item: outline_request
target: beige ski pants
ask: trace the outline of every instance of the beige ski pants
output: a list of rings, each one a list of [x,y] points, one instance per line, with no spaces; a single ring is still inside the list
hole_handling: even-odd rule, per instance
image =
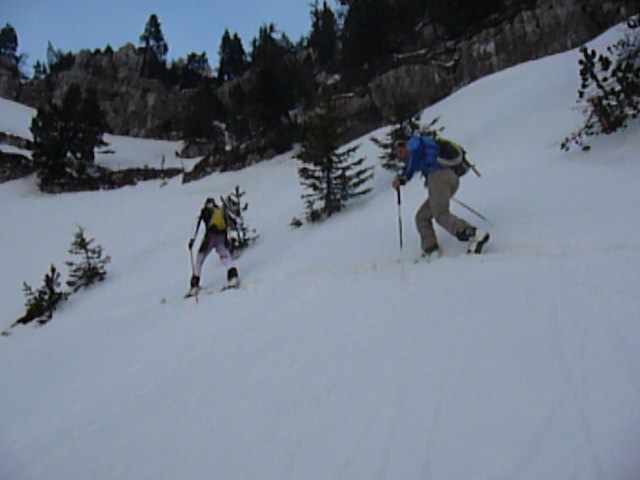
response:
[[[415,218],[416,225],[421,238],[421,246],[423,251],[431,251],[437,244],[437,240],[432,222],[433,218],[443,228],[452,235],[456,237],[456,232],[461,228],[475,228],[464,220],[454,215],[449,211],[451,199],[458,189],[460,181],[458,176],[450,169],[443,169],[432,173],[427,178],[428,198],[417,211]]]

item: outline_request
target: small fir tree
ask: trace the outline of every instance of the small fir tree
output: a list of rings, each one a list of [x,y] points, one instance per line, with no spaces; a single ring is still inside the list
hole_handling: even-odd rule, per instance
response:
[[[419,130],[417,134],[424,136],[430,137],[434,139],[438,139],[441,135],[441,133],[445,130],[445,126],[438,126],[438,123],[441,117],[434,117],[429,123],[425,123],[420,125]]]
[[[405,162],[395,156],[394,146],[395,142],[406,139],[411,136],[417,135],[426,136],[437,139],[445,127],[436,127],[439,117],[434,118],[430,123],[421,125],[419,123],[419,115],[411,116],[403,116],[405,117],[395,116],[395,123],[382,140],[372,135],[371,140],[376,146],[382,150],[380,157],[381,165],[387,170],[397,173],[401,172],[405,167]]]
[[[342,210],[350,199],[364,195],[371,190],[364,185],[373,177],[373,167],[363,167],[364,158],[352,159],[359,146],[339,150],[338,121],[334,100],[328,97],[324,101],[319,113],[303,125],[303,138],[300,150],[296,157],[301,163],[298,170],[301,183],[308,191],[301,196],[305,202],[305,211],[307,220],[315,222]]]
[[[258,236],[255,228],[249,228],[245,222],[244,213],[249,209],[249,204],[242,199],[247,194],[237,185],[232,193],[223,198],[223,202],[233,216],[237,221],[228,230],[228,236],[231,248],[234,253],[244,249],[257,240]]]
[[[561,148],[568,151],[572,145],[577,145],[586,150],[590,148],[584,144],[584,137],[602,134],[610,134],[626,126],[629,120],[637,118],[640,112],[640,17],[635,17],[628,22],[629,30],[625,36],[615,44],[608,47],[606,54],[600,54],[595,50],[584,47],[580,50],[582,57],[579,61],[580,69],[581,85],[578,91],[578,103],[583,103],[586,120],[584,126],[566,138],[562,143]]]
[[[382,151],[379,157],[383,168],[393,172],[397,172],[404,168],[404,162],[396,157],[394,150],[394,146],[397,141],[405,140],[417,130],[417,125],[415,116],[408,119],[397,121],[388,132],[383,139],[373,136],[371,138],[372,142]]]
[[[47,323],[52,317],[54,312],[62,301],[66,300],[68,293],[60,290],[60,275],[55,266],[52,264],[49,271],[44,277],[42,286],[34,291],[30,285],[25,282],[23,284],[23,291],[26,298],[25,305],[26,311],[24,315],[18,319],[12,326],[20,324],[27,324],[33,321],[37,321],[41,325]]]
[[[83,288],[87,288],[91,285],[97,282],[103,281],[107,274],[106,266],[111,260],[110,256],[103,257],[103,248],[99,245],[93,246],[94,239],[87,239],[84,234],[84,230],[79,226],[69,250],[70,254],[80,258],[78,262],[70,261],[65,262],[69,270],[68,279],[66,283],[73,293],[78,291]]]
[[[394,124],[383,139],[372,136],[371,139],[374,144],[382,150],[380,157],[381,165],[387,170],[397,172],[404,167],[404,162],[396,157],[393,147],[396,141],[405,140],[410,136],[419,131],[419,115],[415,111],[415,101],[404,92],[395,89],[392,94],[391,104],[392,106],[392,113],[391,117],[387,119],[389,123]]]

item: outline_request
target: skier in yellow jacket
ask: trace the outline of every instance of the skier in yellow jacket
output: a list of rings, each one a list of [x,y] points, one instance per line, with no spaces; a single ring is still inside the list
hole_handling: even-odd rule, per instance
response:
[[[189,251],[193,248],[201,223],[205,225],[206,230],[198,251],[195,262],[193,266],[193,273],[190,283],[191,288],[189,293],[195,294],[200,287],[200,278],[203,265],[207,257],[211,252],[215,248],[223,264],[227,269],[227,286],[232,287],[237,286],[239,282],[238,274],[237,270],[233,264],[233,259],[228,247],[227,230],[228,226],[232,223],[238,222],[233,215],[225,205],[218,205],[213,197],[207,198],[198,218],[195,234],[189,241]]]

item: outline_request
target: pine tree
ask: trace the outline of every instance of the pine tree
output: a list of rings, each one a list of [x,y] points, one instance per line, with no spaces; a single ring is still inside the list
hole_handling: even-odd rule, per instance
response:
[[[139,39],[143,53],[143,60],[140,72],[141,76],[145,76],[154,77],[158,75],[164,70],[166,57],[168,50],[168,45],[164,38],[158,18],[154,13],[149,18],[145,26],[145,30]]]
[[[375,60],[388,51],[389,44],[386,40],[387,23],[392,14],[392,9],[387,0],[352,0],[349,4],[345,19],[342,33],[343,55],[343,65],[348,68],[358,68],[365,65],[372,66]]]
[[[205,82],[190,96],[184,113],[182,129],[184,138],[188,141],[193,142],[200,142],[213,143],[219,151],[224,150],[225,144],[225,136],[221,124],[226,114],[225,109],[212,86]]]
[[[308,191],[302,195],[305,205],[306,220],[315,222],[342,210],[350,199],[364,195],[371,190],[364,185],[373,177],[373,167],[363,167],[364,158],[352,159],[359,145],[339,151],[338,120],[335,103],[332,98],[326,97],[319,113],[303,125],[303,138],[300,151],[296,157],[301,163],[298,170],[301,183]]]
[[[347,76],[352,77],[358,82],[364,81],[374,73],[376,62],[386,55],[400,51],[403,46],[414,46],[421,29],[417,27],[424,19],[427,9],[427,1],[423,0],[339,0],[342,9],[338,9],[338,17],[343,18],[343,24],[340,37],[342,66]]]
[[[12,326],[19,324],[27,324],[35,320],[40,324],[44,324],[51,320],[54,312],[62,301],[66,300],[69,294],[60,290],[60,275],[55,266],[52,264],[49,271],[45,276],[43,280],[43,285],[35,291],[25,282],[23,282],[23,291],[26,298],[25,305],[26,311],[24,315],[18,319]]]
[[[87,288],[96,282],[103,281],[106,276],[106,266],[111,260],[110,256],[103,257],[103,248],[99,245],[93,246],[94,239],[87,239],[84,234],[84,230],[79,226],[69,250],[70,254],[80,258],[80,262],[69,261],[65,262],[69,269],[68,279],[66,283],[73,293],[78,291],[83,288]]]
[[[102,137],[106,129],[106,123],[104,115],[97,102],[95,91],[89,90],[84,98],[78,84],[72,84],[66,93],[61,106],[51,101],[48,105],[39,108],[31,124],[31,130],[34,140],[33,158],[41,180],[44,184],[68,175],[81,176],[87,172],[87,167],[94,164],[94,148],[103,144]]]
[[[201,77],[205,77],[210,76],[211,72],[211,68],[205,51],[200,54],[193,52],[188,55],[186,65],[186,69],[197,74]]]
[[[236,32],[232,37],[228,30],[225,30],[222,37],[218,53],[219,53],[218,79],[223,82],[237,77],[243,74],[247,67],[247,56],[240,38]]]
[[[48,42],[46,55],[48,72],[52,74],[57,74],[70,69],[73,65],[75,61],[75,56],[70,52],[66,53],[59,49],[54,48],[50,41]]]
[[[481,1],[473,0],[427,0],[426,7],[432,20],[440,25],[444,26],[448,33],[453,36],[459,36],[468,30],[470,26],[496,12],[503,7],[504,0],[485,0]]]
[[[317,53],[317,61],[321,66],[325,66],[331,63],[335,58],[337,47],[337,20],[333,11],[324,0],[322,9],[319,8],[316,0],[312,8],[311,16],[312,18],[312,30],[309,39],[309,46]]]
[[[46,65],[38,60],[33,66],[34,73],[33,74],[33,79],[36,80],[45,78],[47,76],[48,72]]]
[[[274,24],[261,26],[258,37],[252,39],[251,63],[255,70],[255,82],[253,87],[248,93],[251,109],[248,113],[255,119],[253,133],[259,135],[270,136],[283,146],[290,147],[293,128],[289,113],[295,107],[298,88],[295,82],[293,63],[290,55],[292,47],[286,36],[275,37],[276,32]]]
[[[207,82],[211,76],[211,70],[205,51],[200,54],[191,51],[185,60],[181,58],[177,60],[173,60],[170,67],[165,71],[161,78],[164,84],[170,88],[177,86],[180,90],[189,89],[194,89]]]
[[[223,34],[218,51],[219,62],[218,67],[218,79],[222,82],[226,81],[232,78],[227,65],[228,61],[228,58],[230,54],[231,36],[229,31],[226,28]]]
[[[233,223],[228,230],[228,236],[232,252],[237,252],[247,247],[252,243],[257,240],[258,236],[255,228],[249,228],[245,222],[244,213],[249,209],[249,204],[243,201],[246,192],[242,191],[239,186],[236,186],[233,192],[223,199],[223,203],[237,221],[234,225]]]
[[[7,23],[0,31],[0,56],[5,57],[10,59],[17,64],[18,58],[18,38],[16,32],[14,28],[11,24]]]

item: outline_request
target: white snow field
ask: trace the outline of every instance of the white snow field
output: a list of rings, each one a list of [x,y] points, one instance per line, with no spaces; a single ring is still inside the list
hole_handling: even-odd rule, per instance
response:
[[[24,311],[22,281],[37,287],[53,262],[66,274],[67,251],[78,224],[113,258],[105,281],[71,297],[44,327],[18,326],[0,340],[0,480],[140,479],[363,480],[637,480],[640,476],[640,165],[640,128],[636,122],[620,134],[592,139],[592,152],[562,152],[558,144],[584,120],[574,101],[579,82],[576,50],[515,67],[475,82],[424,112],[424,121],[439,115],[446,135],[464,145],[484,176],[464,176],[458,198],[484,213],[493,224],[489,226],[453,204],[453,211],[492,233],[483,256],[465,256],[465,246],[438,228],[443,257],[428,264],[412,262],[420,250],[412,216],[426,195],[418,177],[403,189],[404,251],[399,250],[396,196],[390,187],[391,175],[377,166],[373,192],[326,222],[293,230],[288,223],[302,212],[296,162],[290,153],[239,172],[217,174],[184,186],[177,177],[162,189],[156,181],[115,191],[54,195],[39,194],[33,177],[0,185],[0,329],[7,329]],[[247,224],[257,228],[261,238],[236,261],[244,288],[184,301],[190,272],[187,243],[205,197],[230,192],[238,183],[248,194]],[[174,145],[129,139],[111,158],[123,164],[144,164],[176,149]],[[30,117],[12,102],[0,102],[3,129],[24,133]],[[224,269],[213,255],[204,266],[204,285],[223,285]],[[364,136],[359,153],[378,166],[376,147]],[[619,26],[591,43],[602,50],[622,33]]]

